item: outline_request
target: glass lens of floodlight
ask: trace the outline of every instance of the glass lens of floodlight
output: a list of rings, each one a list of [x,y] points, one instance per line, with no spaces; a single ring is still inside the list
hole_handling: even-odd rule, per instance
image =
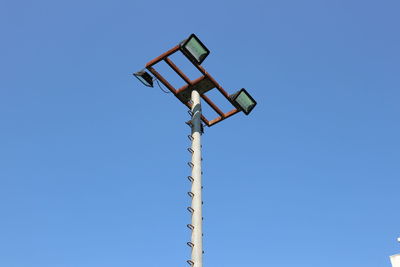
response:
[[[192,55],[196,60],[198,62],[202,62],[203,59],[207,56],[208,52],[202,44],[198,42],[199,41],[195,38],[193,37],[186,43],[185,47]]]
[[[235,100],[240,106],[244,111],[246,113],[250,112],[250,110],[254,107],[256,103],[243,91],[241,91],[238,96],[237,96]]]

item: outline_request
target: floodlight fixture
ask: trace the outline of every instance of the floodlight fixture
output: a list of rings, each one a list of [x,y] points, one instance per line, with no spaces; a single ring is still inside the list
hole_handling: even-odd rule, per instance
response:
[[[180,45],[180,49],[185,56],[191,61],[198,64],[201,64],[204,60],[210,53],[209,49],[203,44],[195,34],[191,34],[188,39],[184,40]]]
[[[143,70],[133,73],[133,75],[141,82],[146,86],[149,87],[153,87],[153,77],[147,72]]]
[[[233,105],[237,108],[243,111],[246,115],[250,114],[250,113],[256,105],[257,103],[249,93],[243,88],[242,89],[235,93],[230,96]]]

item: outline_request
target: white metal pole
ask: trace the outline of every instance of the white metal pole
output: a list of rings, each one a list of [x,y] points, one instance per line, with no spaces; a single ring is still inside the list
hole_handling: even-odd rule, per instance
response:
[[[192,184],[191,191],[189,194],[192,198],[191,208],[188,208],[192,214],[192,223],[189,227],[192,229],[191,242],[188,244],[192,247],[191,260],[189,263],[195,267],[203,267],[202,260],[203,253],[202,238],[202,172],[201,163],[202,159],[201,152],[201,136],[202,132],[201,117],[201,109],[200,94],[194,89],[191,94],[192,106],[191,137],[192,135],[192,165],[191,163],[192,171]]]
[[[398,254],[390,256],[391,262],[392,263],[392,267],[400,267],[400,254]],[[397,237],[397,241],[400,242],[400,236],[398,239]]]
[[[390,256],[390,260],[391,260],[392,267],[400,267],[400,254],[398,254]]]

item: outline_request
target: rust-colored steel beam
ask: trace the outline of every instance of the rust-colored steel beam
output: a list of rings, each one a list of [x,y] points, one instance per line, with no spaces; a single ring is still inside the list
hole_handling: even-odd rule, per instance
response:
[[[152,67],[147,67],[148,70],[159,80],[175,95],[176,95],[176,91],[174,87],[160,74]]]
[[[209,74],[207,72],[202,66],[191,61],[194,66],[204,75],[205,75]]]
[[[207,92],[215,87],[211,80],[210,80],[206,77],[202,76],[205,78],[200,78],[195,80],[191,82],[193,84],[186,86],[185,86],[177,91],[177,95],[176,96],[183,102],[187,102],[190,100],[192,91],[195,90],[201,95],[205,94]]]
[[[210,122],[202,115],[201,114],[201,118],[204,123],[209,127],[210,126]]]
[[[158,57],[152,60],[146,64],[146,68],[150,67],[156,64],[161,61],[165,58],[171,55],[176,52],[180,49],[180,45],[177,45],[168,51],[164,53]]]
[[[182,79],[189,85],[192,83],[190,79],[173,63],[167,56],[164,60]]]
[[[188,89],[189,86],[194,86],[198,84],[204,80],[205,78],[206,80],[206,76],[202,76],[196,79],[191,81],[190,84],[185,85],[180,88],[176,91],[177,94],[181,93]]]
[[[201,94],[201,96],[209,106],[211,106],[214,110],[215,111],[222,117],[225,117],[224,112],[217,107],[204,93],[202,96]]]
[[[203,75],[208,77],[215,85],[218,90],[223,94],[228,101],[230,101],[229,95],[210,74],[208,74],[206,70],[200,65],[193,62],[192,63]]]
[[[217,89],[223,94],[228,101],[230,101],[229,95],[219,84],[212,76],[208,74],[208,78],[215,84]]]
[[[225,113],[209,98],[204,94],[213,88],[216,88],[230,103],[231,101],[229,95],[215,79],[200,65],[193,62],[191,63],[204,75],[191,81],[182,70],[171,61],[168,57],[180,50],[180,44],[171,49],[146,64],[146,68],[165,86],[185,105],[191,110],[190,95],[191,90],[198,90],[203,100],[220,116],[210,121],[202,115],[201,118],[204,123],[209,127],[222,121],[239,112],[236,108],[226,113]],[[163,60],[166,62],[168,66],[172,68],[187,84],[178,89],[176,89],[159,73],[153,68],[153,66]]]
[[[225,117],[223,118],[224,117],[219,117],[215,119],[210,121],[209,124],[209,126],[212,126],[216,124],[217,123],[221,122],[221,121],[230,117],[239,112],[241,111],[237,109],[234,109],[224,114]]]

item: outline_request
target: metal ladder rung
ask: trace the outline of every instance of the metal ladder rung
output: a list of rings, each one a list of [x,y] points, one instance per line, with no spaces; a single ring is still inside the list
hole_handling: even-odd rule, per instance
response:
[[[195,210],[191,207],[187,207],[187,210],[191,213],[195,212],[193,211]]]
[[[187,224],[187,226],[189,229],[194,230],[194,226],[191,224]]]
[[[192,248],[194,247],[194,244],[191,242],[187,242],[187,245]]]
[[[193,139],[192,135],[188,135],[189,140],[192,141],[193,141]]]
[[[191,192],[187,192],[187,193],[192,199],[194,197],[194,193],[190,191]]]
[[[187,262],[189,265],[194,266],[194,262],[191,260],[187,260]]]
[[[187,163],[189,167],[193,168],[194,166],[195,165],[191,162],[189,162]]]
[[[192,176],[189,176],[187,177],[190,182],[194,182],[194,180]]]
[[[192,153],[193,155],[194,151],[192,148],[191,148],[187,148],[188,152]]]

